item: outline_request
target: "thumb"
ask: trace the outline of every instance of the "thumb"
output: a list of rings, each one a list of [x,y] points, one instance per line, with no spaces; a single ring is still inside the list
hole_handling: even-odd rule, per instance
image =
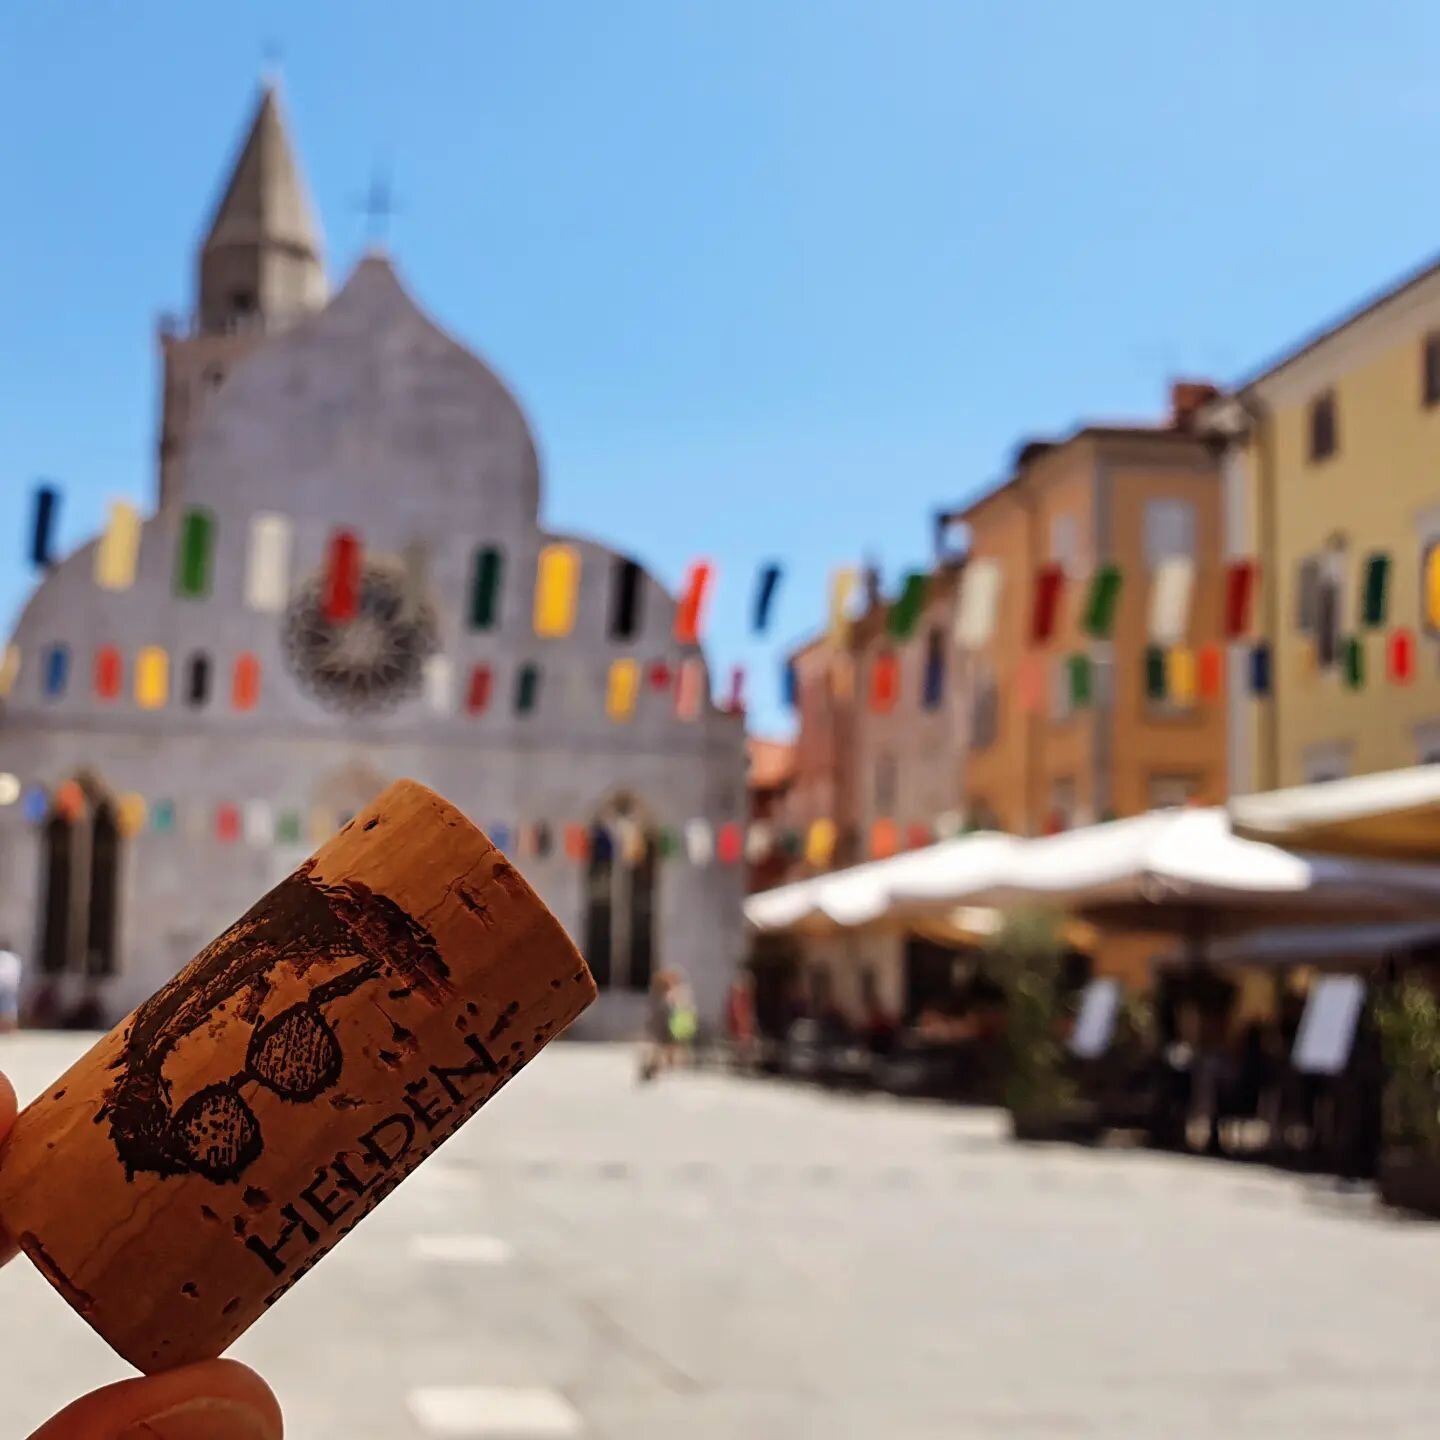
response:
[[[30,1440],[282,1440],[283,1427],[278,1403],[266,1383],[251,1370],[233,1361],[212,1360],[104,1387],[72,1403],[33,1434]]]

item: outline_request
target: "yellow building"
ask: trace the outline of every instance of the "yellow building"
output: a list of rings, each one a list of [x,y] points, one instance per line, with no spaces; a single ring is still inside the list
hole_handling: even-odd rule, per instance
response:
[[[1236,646],[1231,657],[1228,769],[1231,793],[1242,793],[1440,760],[1440,633],[1427,629],[1423,577],[1427,550],[1440,539],[1440,262],[1402,282],[1295,349],[1208,410],[1207,422],[1228,441],[1224,471],[1226,554],[1260,562],[1254,634],[1270,646],[1270,696],[1252,695],[1249,651]],[[1381,568],[1386,593],[1383,619],[1366,607]]]

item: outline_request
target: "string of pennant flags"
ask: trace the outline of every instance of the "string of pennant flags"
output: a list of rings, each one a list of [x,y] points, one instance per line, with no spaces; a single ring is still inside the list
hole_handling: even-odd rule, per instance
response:
[[[652,852],[661,860],[685,860],[693,866],[759,864],[778,854],[820,867],[828,866],[843,837],[833,819],[817,819],[804,826],[779,826],[763,820],[713,822],[701,816],[647,832],[636,820],[624,816],[607,822],[491,821],[486,830],[496,847],[519,858],[542,860],[554,857],[586,864],[597,859],[636,867]],[[127,839],[144,835],[259,847],[321,844],[351,821],[353,814],[321,806],[305,809],[274,806],[264,800],[185,802],[128,792],[116,797],[112,814],[118,832]],[[71,779],[51,788],[41,784],[23,785],[14,774],[0,773],[0,811],[18,805],[23,821],[37,828],[58,819],[69,824],[82,822],[91,808],[81,784]],[[965,828],[958,812],[948,812],[932,822],[902,825],[891,819],[878,819],[870,829],[869,850],[879,858],[957,835]]]
[[[1251,557],[1225,562],[1219,600],[1219,642],[1189,645],[1197,585],[1194,558],[1175,554],[1163,559],[1135,586],[1116,563],[1101,564],[1087,577],[1070,577],[1059,562],[1040,567],[1030,582],[1018,683],[1021,706],[1038,707],[1047,688],[1041,652],[1056,645],[1066,603],[1077,604],[1076,621],[1084,641],[1109,642],[1134,591],[1142,592],[1147,643],[1140,661],[1146,696],[1184,704],[1221,698],[1229,675],[1226,646],[1249,644],[1243,682],[1256,698],[1271,694],[1273,662],[1268,644],[1251,635],[1260,569]],[[1336,671],[1350,689],[1360,689],[1381,673],[1392,684],[1409,684],[1416,669],[1417,635],[1413,627],[1389,626],[1391,559],[1376,551],[1362,561],[1358,622],[1347,631],[1342,623],[1339,578],[1318,558],[1300,567],[1299,627],[1313,637],[1316,668]],[[279,613],[292,597],[293,523],[282,514],[262,513],[249,517],[242,594],[247,608]],[[605,710],[612,720],[629,719],[643,690],[675,688],[676,710],[685,719],[702,713],[706,672],[697,659],[642,664],[628,657],[613,661],[605,683]],[[539,638],[564,638],[576,625],[583,556],[577,547],[559,541],[542,546],[536,560],[530,616]],[[974,555],[965,561],[950,633],[956,649],[977,652],[990,644],[998,630],[1006,579],[999,559]],[[325,550],[319,601],[327,620],[342,625],[360,613],[364,549],[358,532],[342,525],[331,532]],[[176,598],[199,601],[211,595],[217,523],[212,511],[192,506],[179,516],[173,582]],[[106,591],[125,591],[135,583],[142,526],[140,511],[128,501],[115,501],[94,552],[94,582]],[[473,550],[462,611],[470,631],[494,630],[500,623],[507,586],[507,556],[499,546],[482,545]],[[685,647],[699,644],[716,578],[714,563],[699,559],[688,565],[675,610],[672,638]],[[613,557],[608,622],[612,639],[631,640],[641,631],[644,574],[635,560]],[[926,610],[932,577],[926,570],[906,573],[884,617],[887,639],[902,642],[913,637]],[[864,570],[842,565],[830,573],[826,634],[841,649],[851,630]],[[130,667],[136,702],[146,709],[165,705],[170,695],[170,656],[156,646],[138,650]],[[48,482],[35,490],[29,554],[37,567],[54,565],[61,492]],[[1101,692],[1103,662],[1082,649],[1061,658],[1064,686],[1071,707],[1092,704]],[[871,658],[867,700],[877,713],[896,707],[904,677],[897,653],[886,645]],[[785,570],[769,560],[756,571],[749,625],[756,636],[770,633]],[[1423,558],[1421,620],[1426,633],[1440,634],[1440,549],[1438,545]],[[436,711],[456,708],[453,663],[439,654],[428,660],[424,689]],[[42,693],[55,698],[73,682],[69,651],[56,643],[40,656]],[[117,699],[123,689],[124,663],[112,646],[94,656],[93,687],[99,699]],[[919,679],[925,706],[942,702],[946,676],[944,647],[932,634]],[[259,695],[260,674],[254,655],[235,659],[230,691],[235,709],[251,708]],[[495,695],[494,671],[476,664],[459,688],[467,713],[484,713]],[[534,710],[540,689],[540,666],[531,664],[516,672],[512,704],[517,714]],[[407,596],[425,593],[426,547],[412,543],[403,556]],[[735,712],[745,708],[746,672],[732,666],[721,704]],[[13,648],[0,659],[0,697],[12,688],[21,658]],[[781,674],[782,698],[796,703],[795,675],[788,665]],[[1383,654],[1372,656],[1368,635],[1386,629]]]

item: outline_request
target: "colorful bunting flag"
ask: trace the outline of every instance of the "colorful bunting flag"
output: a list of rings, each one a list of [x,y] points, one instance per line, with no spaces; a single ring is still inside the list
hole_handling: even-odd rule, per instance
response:
[[[123,690],[123,671],[122,658],[118,649],[112,645],[103,645],[97,649],[95,656],[94,675],[94,687],[97,698],[107,701],[117,699]]]
[[[193,707],[203,706],[209,699],[211,666],[210,657],[204,652],[195,652],[189,658],[185,666],[184,698],[186,703]]]
[[[805,857],[807,864],[818,869],[828,868],[833,857],[837,838],[836,824],[826,817],[812,821],[808,829],[805,846]]]
[[[147,809],[144,797],[135,792],[128,792],[120,796],[117,807],[117,823],[121,835],[126,838],[133,838],[143,831],[147,817]]]
[[[984,647],[993,637],[997,621],[1001,574],[999,562],[993,558],[983,557],[967,561],[962,574],[955,626],[955,642],[961,649],[974,650]]]
[[[270,845],[274,833],[271,806],[263,799],[246,800],[242,808],[243,832],[246,843],[252,846],[259,847]]]
[[[899,830],[895,820],[888,818],[879,818],[872,823],[870,835],[870,854],[872,859],[885,859],[896,854],[899,848]]]
[[[1122,585],[1122,573],[1117,565],[1110,563],[1099,568],[1092,577],[1082,624],[1086,633],[1097,639],[1108,639],[1112,636]]]
[[[639,662],[627,657],[613,661],[609,669],[606,702],[606,714],[613,721],[627,721],[634,713],[639,686]]]
[[[1198,653],[1197,668],[1197,686],[1200,697],[1207,701],[1219,700],[1223,696],[1225,680],[1225,652],[1222,646],[1212,642],[1202,647]]]
[[[176,823],[174,801],[166,799],[162,799],[155,802],[150,811],[150,821],[152,832],[159,834],[169,834],[174,831]]]
[[[431,562],[429,544],[422,538],[413,538],[404,546],[401,556],[401,581],[402,589],[400,614],[407,620],[413,619],[421,613],[430,591],[429,579]]]
[[[722,865],[737,865],[744,857],[744,836],[739,826],[731,819],[727,819],[716,836],[716,857]]]
[[[1413,681],[1415,673],[1415,637],[1412,630],[1401,628],[1390,632],[1387,645],[1387,669],[1390,682],[1398,684],[1408,684]]]
[[[223,803],[217,806],[215,813],[215,822],[216,838],[223,843],[231,843],[239,839],[241,834],[241,818],[237,807],[232,804]]]
[[[943,701],[945,679],[947,646],[945,633],[939,625],[931,627],[927,636],[922,689],[922,704],[925,709],[931,711],[939,709]]]
[[[1172,555],[1160,561],[1152,577],[1148,617],[1148,638],[1153,645],[1167,647],[1183,645],[1189,633],[1195,566],[1190,556]]]
[[[496,849],[504,853],[511,853],[511,831],[509,825],[503,822],[492,822],[486,833]]]
[[[1269,696],[1271,689],[1271,658],[1269,645],[1261,641],[1252,647],[1250,653],[1250,689],[1253,696],[1260,698]]]
[[[698,866],[708,864],[714,855],[714,838],[709,822],[699,817],[686,822],[684,828],[686,851],[691,863]]]
[[[1343,676],[1346,689],[1359,690],[1363,688],[1365,680],[1365,653],[1363,643],[1360,637],[1350,637],[1343,644]]]
[[[1440,636],[1440,540],[1430,543],[1425,553],[1423,572],[1423,602],[1422,607],[1425,629],[1432,637]]]
[[[1092,701],[1092,692],[1093,670],[1091,658],[1087,653],[1077,652],[1067,657],[1069,703],[1074,709],[1088,706]]]
[[[192,506],[183,513],[180,523],[174,592],[180,598],[203,598],[209,594],[215,530],[214,518],[210,510]]]
[[[1249,633],[1257,567],[1252,559],[1239,559],[1228,563],[1226,574],[1225,607],[1223,633],[1226,640],[1237,640]]]
[[[362,553],[359,537],[350,529],[338,529],[332,535],[328,545],[322,595],[322,607],[326,618],[332,623],[341,624],[352,620],[359,611]]]
[[[744,843],[744,858],[747,863],[753,865],[762,864],[771,854],[774,848],[774,836],[770,825],[764,821],[759,820],[751,822],[746,831]]]
[[[875,654],[871,661],[870,678],[870,708],[875,714],[888,713],[894,709],[898,699],[900,684],[900,670],[899,659],[893,651],[885,649]]]
[[[260,661],[253,652],[242,652],[235,659],[232,678],[232,706],[236,711],[247,712],[255,708],[258,702],[260,691]]]
[[[612,639],[621,640],[633,639],[639,633],[641,621],[644,572],[638,563],[629,557],[617,556],[611,564],[611,602],[609,632]]]
[[[676,711],[679,718],[686,721],[698,719],[703,704],[705,681],[704,662],[698,657],[689,657],[681,662],[676,690]]]
[[[959,810],[950,809],[942,812],[936,817],[932,826],[936,840],[946,840],[960,835],[965,828],[964,817]]]
[[[35,488],[33,506],[30,553],[30,561],[36,568],[45,569],[53,565],[55,556],[55,532],[58,521],[60,494],[57,488],[49,484],[41,484]]]
[[[930,827],[920,822],[912,822],[906,828],[906,848],[910,850],[924,848],[932,843],[932,833]]]
[[[1163,647],[1156,645],[1146,647],[1144,661],[1146,698],[1152,701],[1164,700],[1166,696],[1166,653]]]
[[[52,644],[45,649],[42,670],[42,686],[45,697],[49,699],[59,699],[63,694],[67,684],[69,665],[69,648],[63,644]]]
[[[854,567],[838,567],[832,571],[830,579],[827,633],[832,645],[843,646],[848,639],[851,621],[849,612],[852,596],[858,582],[858,570]]]
[[[1022,714],[1037,714],[1041,708],[1045,683],[1045,672],[1039,656],[1027,652],[1019,657],[1016,664],[1015,689],[1017,705]]]
[[[433,654],[425,658],[422,669],[424,690],[428,707],[435,714],[450,714],[453,708],[453,665],[449,657],[442,654]]]
[[[1031,618],[1030,636],[1032,644],[1040,645],[1048,642],[1054,633],[1058,619],[1059,608],[1065,577],[1063,567],[1056,562],[1040,567],[1036,575]]]
[[[758,635],[766,634],[783,569],[778,563],[770,562],[763,566],[759,572],[752,610],[752,632]]]
[[[690,566],[677,608],[674,629],[675,639],[682,644],[698,644],[702,632],[705,606],[713,575],[713,565],[707,561],[697,561]]]
[[[38,824],[45,820],[49,806],[48,796],[43,788],[33,785],[25,790],[22,800],[22,814],[28,823]]]
[[[729,681],[725,706],[726,711],[733,715],[742,715],[745,710],[745,667],[737,663],[730,668]]]
[[[913,633],[925,605],[930,578],[925,571],[909,571],[904,581],[900,594],[890,608],[888,618],[888,630],[890,635],[897,639],[907,638]]]
[[[538,705],[541,675],[538,665],[531,663],[522,665],[517,675],[515,699],[515,709],[517,713],[526,714],[533,712]]]
[[[483,631],[493,629],[499,624],[501,603],[501,581],[503,566],[503,554],[497,547],[487,546],[476,550],[472,564],[469,618],[470,629]]]
[[[664,691],[670,687],[674,678],[670,665],[663,660],[653,662],[647,667],[646,682],[651,691]]]
[[[564,826],[564,849],[566,857],[577,862],[583,862],[589,858],[590,848],[590,838],[586,826],[572,822]]]
[[[1368,629],[1382,628],[1387,622],[1390,563],[1389,555],[1382,552],[1374,552],[1365,561],[1361,622]]]
[[[54,810],[65,819],[72,822],[79,819],[85,813],[86,803],[84,791],[75,780],[71,779],[63,782],[54,792]]]
[[[260,513],[251,517],[244,587],[246,605],[257,612],[277,613],[283,610],[289,600],[292,533],[290,521],[282,514]]]
[[[534,633],[540,638],[561,638],[571,633],[575,622],[581,563],[578,550],[573,546],[561,542],[542,547],[538,560],[533,620]]]
[[[141,531],[140,515],[135,506],[123,500],[116,500],[111,503],[106,527],[96,547],[94,577],[97,586],[110,591],[122,591],[131,588],[135,578]]]
[[[471,671],[467,692],[466,708],[470,715],[482,715],[489,705],[492,687],[492,672],[488,665],[476,664]]]
[[[1177,645],[1169,649],[1166,656],[1166,688],[1169,700],[1180,705],[1190,705],[1194,703],[1197,695],[1197,670],[1195,652],[1187,646]]]

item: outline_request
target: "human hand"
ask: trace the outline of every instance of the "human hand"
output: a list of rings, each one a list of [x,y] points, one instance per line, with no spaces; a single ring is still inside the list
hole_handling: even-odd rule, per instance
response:
[[[266,1383],[250,1369],[233,1361],[211,1360],[109,1385],[76,1400],[33,1433],[29,1440],[282,1440],[282,1423],[278,1403]],[[9,1131],[18,1107],[10,1081],[0,1074],[0,1142]],[[12,1258],[17,1249],[11,1239],[0,1230],[0,1265]]]

